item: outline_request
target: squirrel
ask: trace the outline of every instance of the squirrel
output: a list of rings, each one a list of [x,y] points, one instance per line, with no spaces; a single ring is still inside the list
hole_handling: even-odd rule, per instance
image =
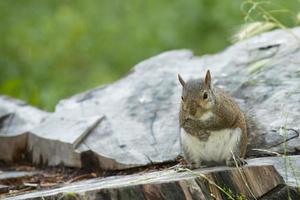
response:
[[[249,132],[249,126],[247,123],[247,118],[245,113],[241,110],[239,106],[231,96],[223,90],[213,86],[210,72],[208,69],[204,80],[200,79],[194,79],[186,81],[178,74],[178,79],[182,87],[181,105],[179,115],[179,122],[182,129],[180,134],[183,153],[185,159],[191,168],[197,168],[205,166],[225,165],[230,166],[236,165],[234,159],[239,161],[243,164],[246,163],[242,160],[245,156],[247,148]]]

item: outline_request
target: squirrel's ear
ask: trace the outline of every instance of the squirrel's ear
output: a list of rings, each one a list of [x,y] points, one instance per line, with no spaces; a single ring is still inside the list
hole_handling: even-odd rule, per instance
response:
[[[185,82],[179,74],[178,75],[178,79],[182,86],[184,87],[185,86]]]
[[[211,77],[210,70],[207,70],[205,78],[205,83],[210,89],[211,85]]]

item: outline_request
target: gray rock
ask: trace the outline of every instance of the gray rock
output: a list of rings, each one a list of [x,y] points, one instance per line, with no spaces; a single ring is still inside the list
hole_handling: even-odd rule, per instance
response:
[[[34,127],[42,121],[48,116],[48,113],[28,105],[24,102],[16,99],[5,96],[0,96],[0,160],[8,162],[19,160],[24,158],[25,151],[27,143],[27,133]]]
[[[179,93],[176,77],[176,71],[169,66],[175,66],[179,67],[185,61],[189,61],[192,54],[187,51],[177,51],[179,52],[166,53],[144,62],[135,67],[133,72],[123,79],[111,85],[95,89],[63,101],[56,107],[55,116],[67,116],[65,117],[79,116],[83,118],[93,116],[105,116],[105,118],[89,135],[78,147],[78,151],[83,152],[89,150],[93,152],[99,161],[99,167],[106,169],[119,169],[145,165],[173,160],[180,154],[178,117]]]
[[[189,51],[185,50],[166,52],[142,62],[137,65],[128,76],[113,84],[91,90],[62,101],[58,104],[54,115],[70,117],[75,116],[86,117],[95,116],[105,116],[105,120],[100,123],[78,147],[78,151],[82,152],[90,150],[95,154],[102,168],[111,169],[117,169],[163,162],[173,160],[180,154],[180,149],[178,119],[178,112],[181,88],[176,77],[179,72],[186,79],[203,77],[206,69],[210,68],[216,85],[230,92],[241,104],[245,109],[250,110],[257,116],[258,121],[262,124],[268,146],[274,146],[271,151],[283,152],[284,148],[280,143],[285,139],[280,133],[292,135],[298,132],[300,119],[300,72],[297,64],[300,60],[299,41],[291,32],[283,30],[276,30],[239,43],[218,54],[210,56],[196,57]],[[300,138],[296,138],[289,142],[287,148],[289,152],[294,152],[299,146]],[[293,130],[291,134],[286,131],[279,131],[281,126]],[[294,35],[300,35],[300,28],[292,29]]]
[[[300,118],[300,73],[298,65],[300,61],[300,27],[292,30],[276,30],[235,44],[219,54],[197,57],[187,50],[170,51],[141,62],[127,76],[113,84],[93,89],[64,100],[60,101],[51,117],[31,131],[28,137],[28,150],[34,162],[55,165],[62,163],[68,166],[83,166],[87,163],[105,169],[122,169],[164,162],[172,161],[181,153],[179,137],[178,113],[180,100],[181,87],[177,80],[177,74],[180,73],[184,79],[203,77],[208,67],[212,73],[214,84],[230,92],[237,100],[245,110],[249,110],[256,115],[257,119],[262,126],[262,132],[267,143],[256,148],[265,148],[270,151],[296,153],[300,148],[299,130]],[[280,144],[287,138],[293,138],[284,145]],[[68,118],[68,122],[61,120]],[[98,119],[94,121],[90,119]],[[84,125],[80,124],[84,121]]]

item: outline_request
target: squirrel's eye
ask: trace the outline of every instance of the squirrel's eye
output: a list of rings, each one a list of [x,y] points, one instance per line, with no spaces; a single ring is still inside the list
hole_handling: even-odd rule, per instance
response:
[[[182,95],[181,97],[182,101],[184,101],[184,97]]]
[[[204,92],[203,94],[203,98],[204,100],[208,98],[208,96],[207,92]]]

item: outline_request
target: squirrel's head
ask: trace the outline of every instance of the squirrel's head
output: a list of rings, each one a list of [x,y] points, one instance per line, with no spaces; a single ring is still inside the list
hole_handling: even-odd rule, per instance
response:
[[[197,119],[201,118],[204,113],[212,109],[212,108],[215,103],[215,101],[212,86],[211,75],[209,70],[208,70],[204,79],[204,80],[200,79],[196,79],[192,80],[184,81],[182,77],[178,74],[178,79],[183,88],[182,90],[181,103],[181,107],[182,111],[186,113],[190,118]]]

